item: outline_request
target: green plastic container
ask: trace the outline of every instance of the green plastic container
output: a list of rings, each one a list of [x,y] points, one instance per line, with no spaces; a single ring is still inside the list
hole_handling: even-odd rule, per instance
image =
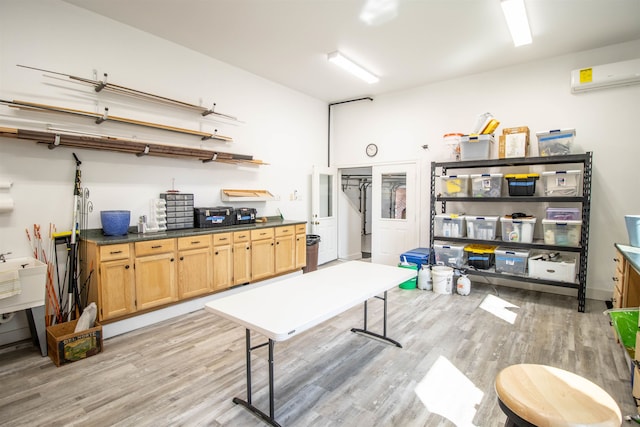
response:
[[[617,333],[623,345],[627,351],[631,359],[635,360],[636,334],[638,330],[639,312],[639,308],[626,308],[622,309],[611,309],[604,312],[610,316],[611,322]]]
[[[416,274],[414,278],[408,280],[400,284],[399,287],[403,289],[416,289],[417,287],[417,271],[418,267],[417,264],[410,263],[408,264],[409,265],[400,263],[399,262],[398,267],[411,269],[416,270]]]

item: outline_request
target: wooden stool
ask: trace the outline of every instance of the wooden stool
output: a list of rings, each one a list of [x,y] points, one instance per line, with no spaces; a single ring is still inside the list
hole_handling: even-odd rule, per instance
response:
[[[622,420],[620,409],[610,395],[597,385],[586,379],[570,372],[548,366],[531,364],[517,364],[504,369],[496,376],[495,387],[501,408],[508,417],[504,427],[574,427],[579,426],[620,427]]]

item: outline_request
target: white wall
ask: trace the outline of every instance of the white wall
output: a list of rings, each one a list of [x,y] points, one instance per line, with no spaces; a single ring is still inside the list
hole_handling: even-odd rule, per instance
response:
[[[171,188],[174,178],[176,189],[195,194],[195,206],[215,206],[225,204],[220,199],[220,188],[265,188],[281,198],[277,201],[234,204],[258,208],[258,215],[276,215],[279,210],[288,219],[308,220],[310,215],[310,176],[313,164],[327,165],[327,107],[325,103],[156,37],[56,0],[3,0],[0,18],[0,98],[24,100],[98,112],[105,106],[110,106],[110,114],[210,132],[216,128],[220,134],[234,137],[235,143],[201,142],[198,138],[109,123],[94,125],[91,121],[53,114],[24,112],[0,104],[0,126],[44,128],[45,122],[63,127],[184,145],[203,146],[234,153],[249,154],[271,164],[267,166],[252,167],[153,157],[140,158],[126,154],[63,148],[52,150],[30,141],[0,138],[0,181],[11,180],[14,186],[6,194],[15,200],[15,209],[9,213],[0,213],[0,252],[12,251],[14,256],[26,256],[30,250],[24,230],[40,223],[46,230],[51,222],[61,231],[71,229],[74,170],[73,151],[82,161],[82,185],[89,189],[94,211],[88,218],[89,228],[101,228],[99,211],[110,209],[127,209],[132,211],[132,223],[139,215],[148,214],[150,199]],[[239,126],[199,118],[192,113],[105,93],[96,94],[92,88],[72,83],[67,79],[59,80],[43,77],[43,73],[19,68],[17,63],[93,79],[93,70],[108,73],[110,82],[193,103],[207,105],[216,102],[218,111],[236,116],[246,124]],[[0,344],[23,338],[24,316],[0,327]],[[289,195],[298,190],[301,201],[290,201]]]
[[[368,143],[375,142],[379,148],[379,155],[373,160],[380,163],[419,159],[422,167],[420,182],[422,219],[419,245],[428,247],[429,186],[430,162],[448,160],[448,153],[442,139],[443,134],[454,132],[468,133],[480,113],[490,112],[502,122],[495,134],[500,134],[503,127],[528,126],[533,134],[533,155],[537,154],[536,131],[563,128],[577,128],[576,152],[593,151],[594,155],[587,297],[592,298],[611,299],[614,242],[628,242],[623,215],[640,212],[640,201],[636,172],[640,155],[640,146],[635,139],[637,124],[640,119],[640,85],[617,88],[576,95],[570,93],[570,73],[573,69],[636,58],[640,49],[640,40],[631,42],[521,65],[375,97],[374,102],[358,102],[334,107],[332,118],[332,157],[336,167],[352,167],[372,164],[363,151]],[[421,148],[425,144],[429,145],[428,151]]]

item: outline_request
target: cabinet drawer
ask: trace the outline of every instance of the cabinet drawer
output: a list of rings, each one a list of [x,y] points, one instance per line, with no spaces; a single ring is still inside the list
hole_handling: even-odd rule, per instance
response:
[[[100,246],[100,261],[108,261],[129,258],[130,254],[130,248],[129,244],[118,244],[112,245]]]
[[[197,235],[199,236],[183,237],[177,239],[177,244],[178,250],[182,250],[200,248],[205,248],[211,245],[211,235]]]
[[[286,226],[282,227],[276,227],[275,230],[275,235],[276,237],[293,235],[295,230],[294,226]]]
[[[267,228],[263,229],[251,230],[251,240],[257,240],[273,238],[274,236],[274,229],[272,228]]]
[[[176,247],[176,239],[163,239],[159,240],[145,241],[139,242],[135,242],[135,249],[136,257],[171,252],[175,251]]]
[[[295,233],[298,234],[306,234],[306,224],[297,224],[295,227]]]
[[[232,233],[215,233],[217,234],[213,234],[213,245],[216,246],[220,245],[231,244],[232,242]]]
[[[622,292],[625,288],[624,283],[625,278],[624,273],[616,269],[614,273],[614,275],[612,279],[614,283],[614,286],[619,288]]]
[[[614,256],[613,260],[616,266],[616,268],[620,273],[624,273],[625,262],[626,262],[622,254],[618,251],[616,251],[615,258]]]
[[[249,230],[246,231],[236,232],[233,233],[233,239],[234,243],[246,242],[250,240],[251,235]]]

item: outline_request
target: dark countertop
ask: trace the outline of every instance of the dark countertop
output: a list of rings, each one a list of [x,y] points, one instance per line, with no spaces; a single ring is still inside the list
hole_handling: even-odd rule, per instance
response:
[[[306,224],[306,221],[290,220],[286,220],[275,217],[270,217],[267,222],[261,223],[243,224],[221,227],[180,229],[176,230],[170,230],[159,232],[152,232],[140,234],[131,230],[136,230],[136,227],[130,227],[130,233],[126,235],[120,236],[105,236],[101,228],[97,229],[92,229],[81,232],[80,238],[84,240],[94,242],[98,245],[102,245],[128,243],[169,238],[189,237],[190,236],[210,234],[275,227],[302,224]]]
[[[616,243],[615,246],[629,263],[630,263],[635,270],[640,273],[640,248],[622,244]]]

